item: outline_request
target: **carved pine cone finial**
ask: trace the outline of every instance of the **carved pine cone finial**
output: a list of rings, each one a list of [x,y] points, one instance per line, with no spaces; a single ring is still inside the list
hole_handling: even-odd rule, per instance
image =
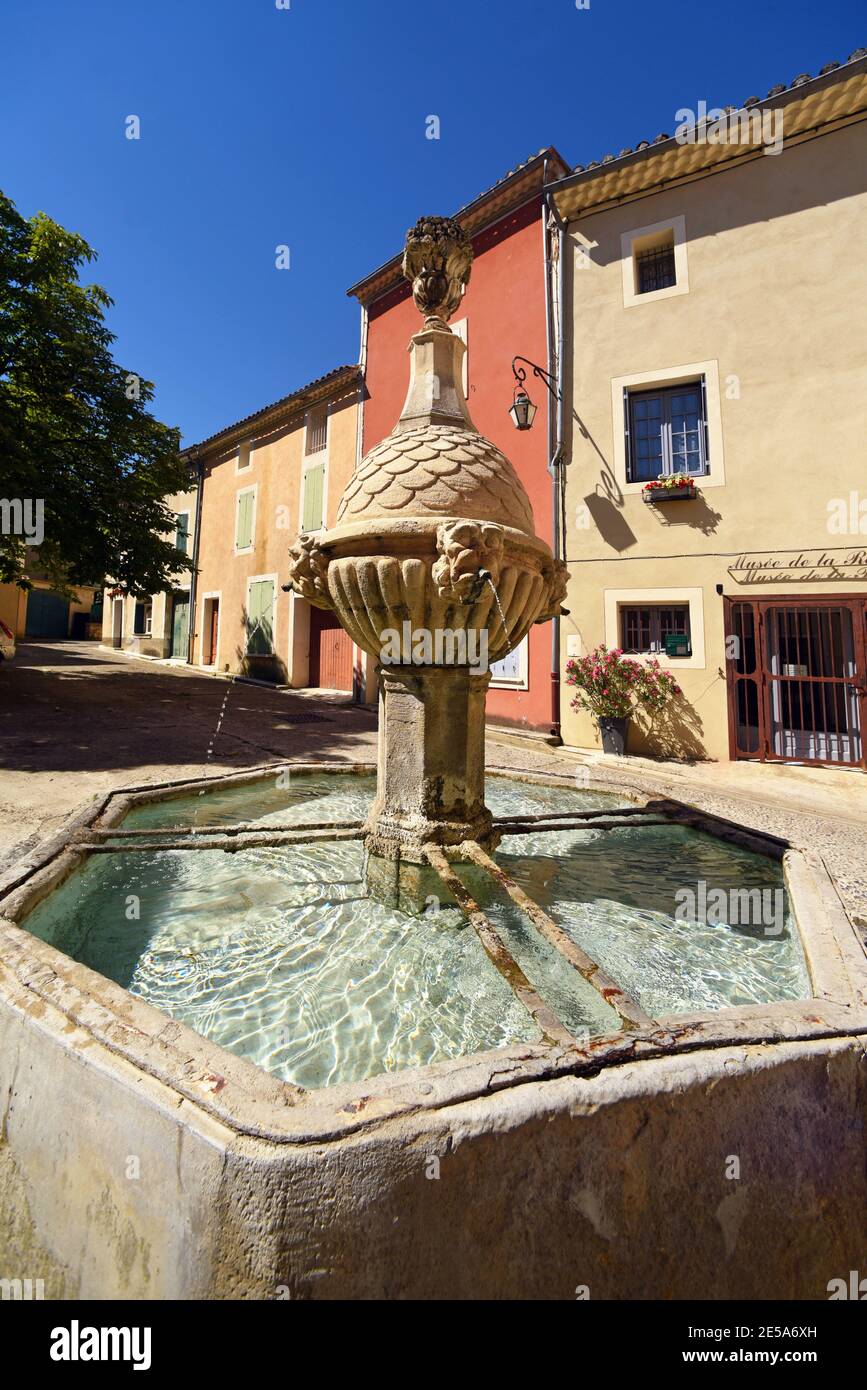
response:
[[[328,560],[321,550],[315,537],[302,532],[290,548],[289,578],[285,589],[292,590],[318,608],[325,609],[333,608],[327,585]]]
[[[460,304],[465,286],[469,282],[473,258],[472,242],[456,219],[432,216],[421,218],[407,234],[403,263],[403,275],[412,282],[414,302],[421,313],[425,315],[425,326],[448,330],[447,321]]]

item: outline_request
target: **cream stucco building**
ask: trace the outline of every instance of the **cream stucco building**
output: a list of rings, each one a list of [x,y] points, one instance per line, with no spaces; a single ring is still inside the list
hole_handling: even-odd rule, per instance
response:
[[[550,204],[561,225],[565,504],[570,616],[562,622],[561,663],[604,642],[646,659],[653,654],[678,677],[684,697],[671,717],[631,728],[629,750],[702,757],[783,759],[865,767],[867,545],[867,53],[814,79],[800,78],[765,101],[726,115],[726,127],[686,129],[572,174],[552,187]],[[564,685],[563,734],[567,744],[593,747],[599,738],[590,716],[572,712]],[[646,493],[646,483],[676,472],[687,472],[696,497]]]
[[[200,532],[194,556],[198,569],[191,601],[195,624],[190,657],[196,666],[219,673],[237,673],[301,687],[310,685],[353,690],[355,660],[351,642],[333,618],[284,590],[290,543],[301,530],[313,534],[333,524],[340,496],[355,467],[360,379],[357,365],[341,367],[185,452],[201,473]]]

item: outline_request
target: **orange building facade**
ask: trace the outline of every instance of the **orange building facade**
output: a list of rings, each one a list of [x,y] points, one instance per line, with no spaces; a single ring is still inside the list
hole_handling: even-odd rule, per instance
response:
[[[546,426],[549,394],[543,383],[528,376],[527,385],[539,410],[533,430],[517,432],[509,416],[514,384],[512,361],[518,355],[554,374],[556,347],[548,319],[548,263],[552,241],[545,223],[543,183],[562,176],[569,166],[553,148],[540,152],[455,216],[472,237],[474,252],[472,274],[462,306],[454,313],[450,326],[466,342],[465,385],[470,413],[477,428],[510,458],[530,497],[537,535],[553,543],[552,481],[549,471],[551,436]],[[408,343],[419,324],[409,285],[402,277],[400,256],[396,257],[350,289],[362,307],[362,365],[365,387],[361,418],[361,452],[365,454],[392,431],[401,411],[408,385]],[[504,662],[496,664],[486,707],[489,720],[549,736],[558,723],[551,626],[537,626]]]

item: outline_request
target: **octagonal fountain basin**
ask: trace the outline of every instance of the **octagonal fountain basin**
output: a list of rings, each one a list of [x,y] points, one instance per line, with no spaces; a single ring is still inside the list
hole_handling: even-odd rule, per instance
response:
[[[487,799],[503,834],[495,866],[454,862],[452,886],[431,868],[413,870],[412,890],[374,894],[361,838],[317,839],[309,843],[255,843],[277,827],[330,827],[310,833],[351,835],[368,810],[375,789],[373,776],[335,772],[275,777],[139,805],[103,834],[98,853],[92,853],[21,922],[25,929],[220,1045],[296,1086],[316,1088],[526,1042],[579,1039],[617,1033],[630,1009],[617,1006],[621,990],[640,1019],[811,997],[810,979],[778,862],[600,792],[490,778]],[[682,911],[683,890],[700,884],[708,902],[716,891],[746,890],[772,910],[761,924],[745,925]],[[238,848],[164,848],[169,844],[194,845],[237,826]]]

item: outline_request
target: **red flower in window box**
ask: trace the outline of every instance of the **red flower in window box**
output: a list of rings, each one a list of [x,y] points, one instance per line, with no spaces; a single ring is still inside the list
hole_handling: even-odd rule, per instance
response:
[[[682,473],[669,474],[644,484],[642,491],[643,500],[647,503],[654,504],[660,501],[665,501],[683,499],[693,499],[698,495],[694,479],[690,475]]]

